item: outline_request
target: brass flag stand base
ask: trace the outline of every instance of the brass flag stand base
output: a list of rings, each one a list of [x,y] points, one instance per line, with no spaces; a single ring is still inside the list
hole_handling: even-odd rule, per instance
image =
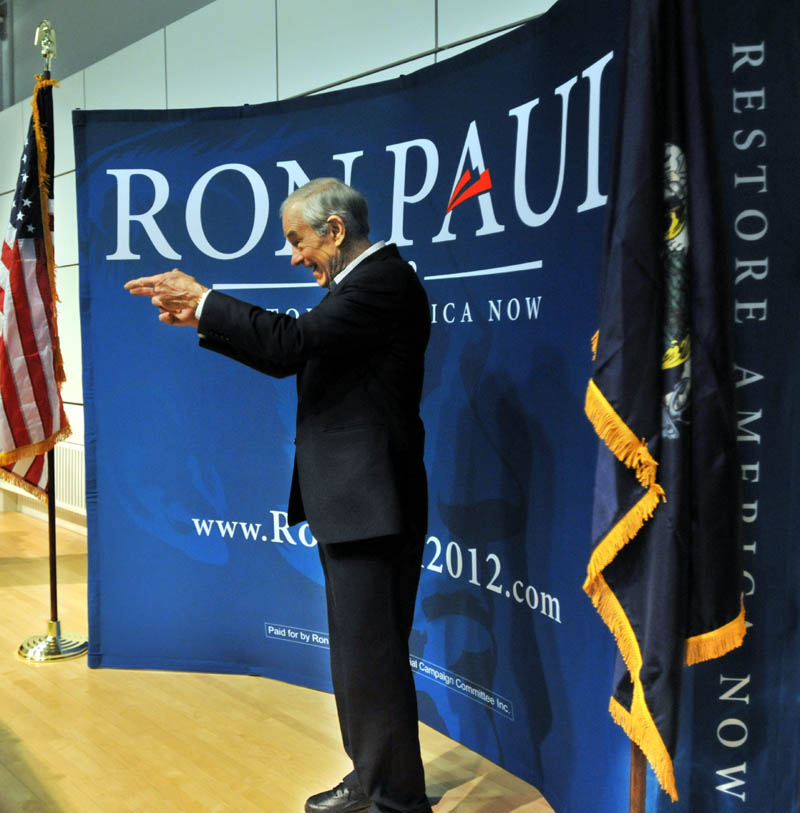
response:
[[[88,645],[87,640],[77,639],[72,636],[61,636],[60,621],[48,621],[47,635],[36,635],[25,640],[19,647],[18,654],[27,661],[44,662],[63,660],[79,657],[87,653]]]

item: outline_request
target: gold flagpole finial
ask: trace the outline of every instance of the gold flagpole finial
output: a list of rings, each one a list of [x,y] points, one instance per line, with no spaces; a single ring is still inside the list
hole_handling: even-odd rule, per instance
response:
[[[49,20],[44,19],[37,28],[34,41],[34,45],[41,45],[41,51],[42,55],[45,59],[45,70],[49,75],[52,59],[57,57],[56,36],[55,31],[51,25]]]

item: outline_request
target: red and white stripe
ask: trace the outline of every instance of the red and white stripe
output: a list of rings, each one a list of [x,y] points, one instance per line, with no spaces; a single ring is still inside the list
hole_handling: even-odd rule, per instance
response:
[[[53,338],[53,300],[44,240],[20,237],[12,222],[3,243],[0,267],[0,395],[3,399],[0,414],[0,461],[15,480],[19,477],[35,490],[47,488],[47,474],[42,445],[54,441],[67,426],[54,369]],[[26,449],[33,456],[25,456]]]

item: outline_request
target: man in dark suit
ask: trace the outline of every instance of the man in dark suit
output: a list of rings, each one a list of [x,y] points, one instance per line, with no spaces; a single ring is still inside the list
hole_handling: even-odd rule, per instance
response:
[[[358,192],[332,178],[314,180],[295,191],[281,206],[284,232],[292,248],[291,264],[306,266],[328,293],[316,307],[297,318],[273,313],[209,289],[179,270],[129,281],[125,286],[132,294],[149,296],[164,323],[197,326],[201,345],[273,376],[296,375],[298,396],[295,459],[289,503],[289,523],[307,520],[316,539],[325,577],[332,676],[344,747],[355,768],[337,787],[307,799],[305,813],[369,811],[430,811],[419,748],[416,695],[407,653],[427,523],[427,488],[423,459],[424,431],[419,414],[425,351],[430,331],[429,305],[419,279],[394,246],[370,242],[366,201]]]

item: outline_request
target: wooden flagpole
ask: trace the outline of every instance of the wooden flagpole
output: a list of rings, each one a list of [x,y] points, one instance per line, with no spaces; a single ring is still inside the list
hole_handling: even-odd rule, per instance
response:
[[[642,751],[635,742],[631,741],[630,764],[629,813],[645,813],[646,807],[646,771],[647,765],[645,757]]]

